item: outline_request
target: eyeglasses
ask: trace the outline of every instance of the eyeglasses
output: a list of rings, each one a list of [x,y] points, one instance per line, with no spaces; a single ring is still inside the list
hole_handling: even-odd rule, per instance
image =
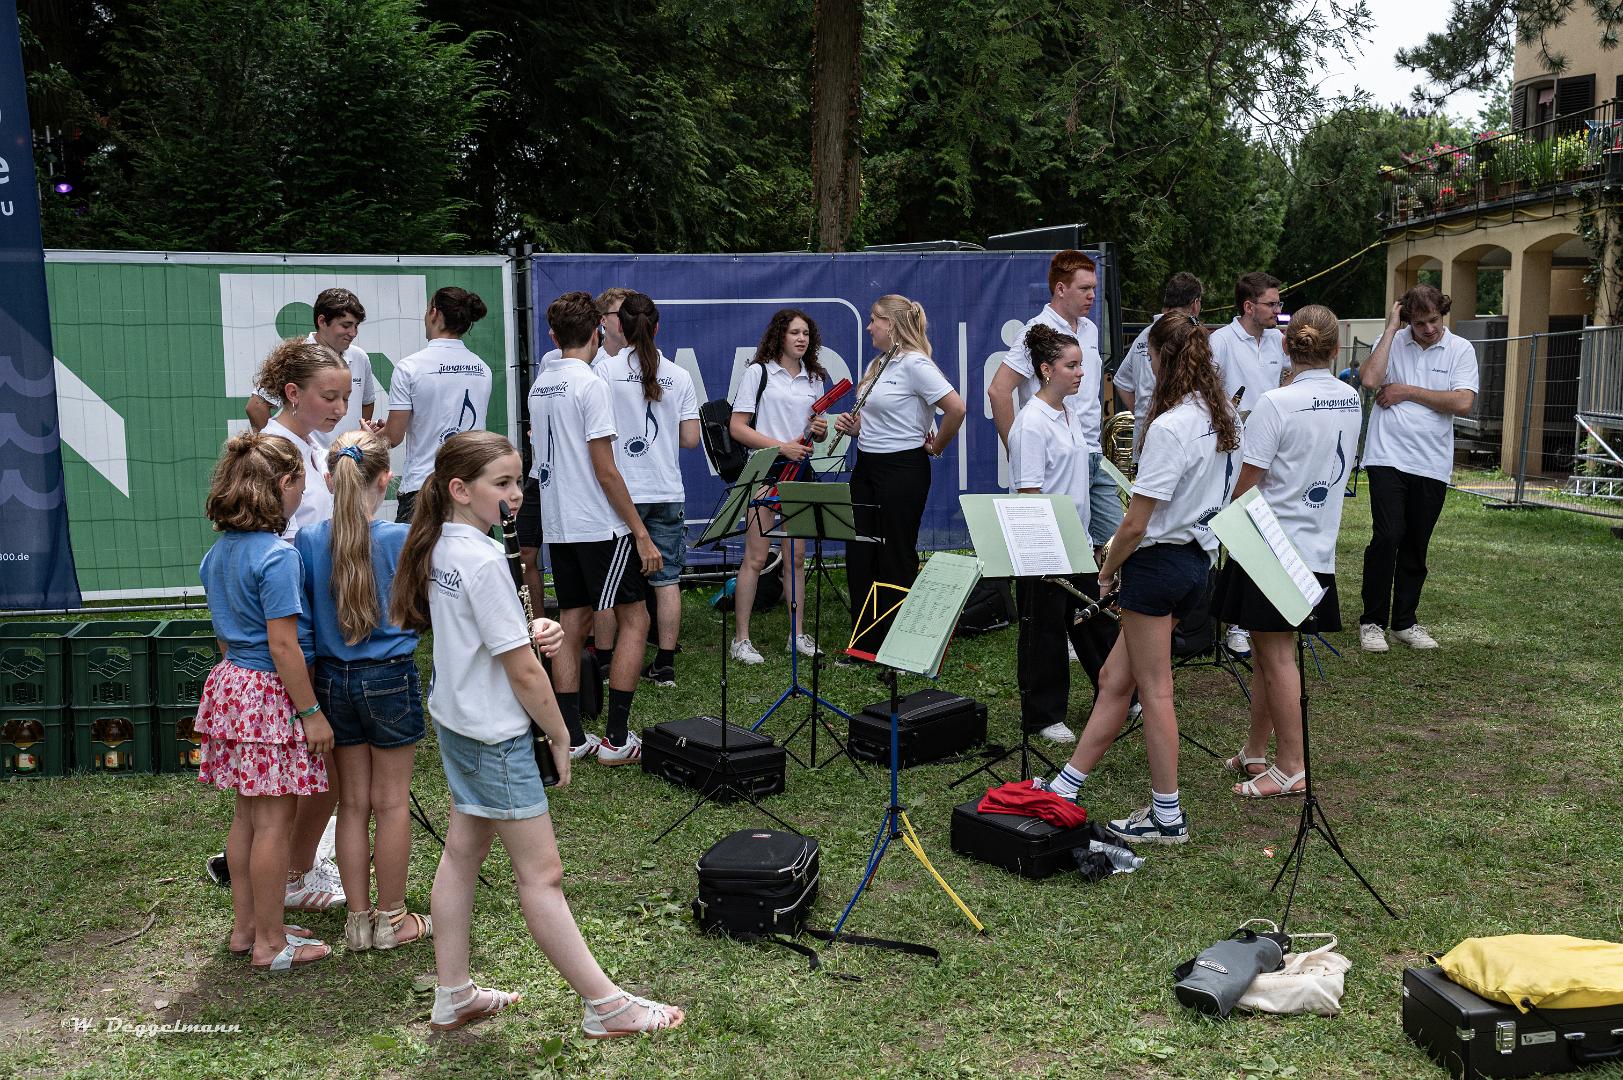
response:
[[[1266,302],[1258,300],[1251,302],[1260,307],[1264,307],[1276,310],[1281,310],[1284,306],[1284,302],[1281,300],[1270,302]]]

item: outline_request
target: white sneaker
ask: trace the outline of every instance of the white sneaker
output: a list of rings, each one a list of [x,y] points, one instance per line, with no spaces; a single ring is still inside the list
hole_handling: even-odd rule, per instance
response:
[[[1392,636],[1397,640],[1414,649],[1423,650],[1439,648],[1439,644],[1421,625],[1416,624],[1406,629],[1394,631]]]
[[[1383,653],[1388,651],[1389,647],[1383,628],[1376,624],[1360,624],[1359,632],[1361,648],[1365,651],[1376,653]]]
[[[284,905],[287,909],[310,912],[326,911],[347,904],[341,884],[329,883],[317,865],[301,878],[286,884]]]
[[[640,761],[641,751],[641,743],[639,737],[633,732],[628,731],[626,741],[622,746],[617,747],[605,738],[601,742],[597,757],[599,763],[608,766],[635,764]]]
[[[1079,662],[1079,658],[1075,651],[1074,645],[1067,636],[1066,643],[1069,662]]]
[[[572,746],[570,752],[571,759],[576,761],[595,756],[599,753],[601,745],[601,739],[594,734],[587,733],[584,742],[577,746]]]
[[[1230,626],[1225,639],[1225,644],[1228,650],[1238,657],[1248,657],[1251,653],[1251,643],[1249,634],[1245,629]]]
[[[756,665],[764,663],[764,658],[756,649],[748,639],[735,640],[730,647],[730,655],[732,659],[747,665]]]
[[[1051,742],[1060,743],[1071,743],[1077,741],[1077,735],[1069,726],[1062,722],[1058,722],[1041,729],[1038,733],[1039,737]]]
[[[794,638],[791,646],[785,648],[787,652],[789,647],[797,650],[801,656],[810,658],[821,655],[821,651],[810,634],[802,633]]]
[[[1126,720],[1130,723],[1140,720],[1143,711],[1141,703],[1134,702],[1130,707],[1126,715]]]

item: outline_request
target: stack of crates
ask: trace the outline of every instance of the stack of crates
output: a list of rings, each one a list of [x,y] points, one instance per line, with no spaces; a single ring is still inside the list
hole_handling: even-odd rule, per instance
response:
[[[155,619],[83,622],[67,636],[76,770],[101,774],[128,775],[152,772],[154,703],[152,671],[153,635],[164,623]]]
[[[65,682],[65,637],[78,625],[71,622],[0,622],[0,777],[62,776],[65,771],[67,752],[65,721],[67,701]]]
[[[200,743],[194,727],[204,683],[219,658],[212,623],[208,618],[166,621],[154,636],[157,699],[158,772],[196,772],[200,759]]]

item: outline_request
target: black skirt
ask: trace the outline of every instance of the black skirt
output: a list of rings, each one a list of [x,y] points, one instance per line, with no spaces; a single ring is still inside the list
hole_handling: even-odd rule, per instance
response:
[[[1288,623],[1237,562],[1230,558],[1220,572],[1216,590],[1215,608],[1217,616],[1223,622],[1254,632],[1293,632],[1298,628]],[[1342,627],[1336,582],[1334,573],[1315,573],[1316,578],[1327,591],[1311,615],[1316,621],[1311,629],[1317,633],[1339,632]]]

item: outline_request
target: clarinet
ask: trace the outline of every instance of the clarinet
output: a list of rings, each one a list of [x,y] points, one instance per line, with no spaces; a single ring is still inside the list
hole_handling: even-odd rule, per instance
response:
[[[516,516],[504,500],[498,504],[501,517],[501,531],[509,568],[523,609],[527,635],[534,621],[533,607],[529,589],[524,580],[523,569],[516,528]],[[532,717],[530,723],[534,753],[544,787],[556,786],[561,779],[553,753],[551,739]],[[542,656],[532,640],[532,646],[539,660]]]

